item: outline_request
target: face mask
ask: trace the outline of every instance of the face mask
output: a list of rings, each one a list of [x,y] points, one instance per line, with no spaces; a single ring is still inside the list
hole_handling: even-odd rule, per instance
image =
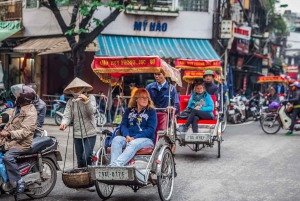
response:
[[[84,92],[85,88],[82,88],[82,90],[76,93],[74,93],[70,88],[69,91],[73,96],[75,99],[79,97],[78,96]]]

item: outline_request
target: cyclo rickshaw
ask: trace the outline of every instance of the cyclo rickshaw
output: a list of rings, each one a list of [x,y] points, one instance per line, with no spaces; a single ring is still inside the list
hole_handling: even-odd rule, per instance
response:
[[[197,152],[206,147],[212,147],[216,141],[218,144],[218,157],[222,156],[221,155],[222,129],[221,123],[224,122],[223,118],[224,110],[222,106],[218,111],[217,109],[218,105],[216,96],[211,94],[214,104],[214,111],[213,109],[214,120],[198,120],[198,133],[193,133],[190,128],[186,133],[175,130],[175,136],[178,141],[180,146],[187,146],[193,151]],[[184,59],[177,59],[175,64],[175,68],[183,70],[184,72],[183,80],[187,81],[190,85],[196,79],[203,78],[204,70],[210,70],[222,72],[222,68],[219,61],[196,60]],[[186,109],[189,100],[192,95],[180,95],[180,112]],[[186,123],[187,119],[176,118],[176,128]],[[220,83],[221,90],[221,94],[223,93],[223,89],[222,84],[221,77],[215,74],[215,80]],[[222,95],[219,98],[220,105],[223,105],[223,95]]]
[[[126,166],[118,167],[107,166],[110,162],[110,157],[111,149],[106,143],[110,136],[109,132],[102,132],[100,147],[96,154],[97,165],[88,168],[92,179],[95,181],[96,190],[100,198],[107,199],[112,195],[115,185],[123,185],[131,187],[135,192],[148,184],[157,185],[160,199],[164,201],[170,200],[173,191],[174,179],[176,175],[172,147],[175,147],[175,138],[173,128],[176,110],[173,106],[165,112],[157,112],[158,125],[155,134],[155,143],[154,148],[146,148],[139,150]],[[169,65],[157,56],[143,56],[141,57],[95,57],[92,66],[94,72],[102,80],[111,84],[122,84],[123,76],[135,73],[158,73],[162,69],[166,72],[166,76],[177,83],[181,85],[181,80],[179,71]],[[158,110],[164,110],[167,108],[155,108]],[[124,95],[122,98],[126,98]]]
[[[258,84],[278,83],[282,83],[285,87],[286,89],[289,85],[289,81],[284,77],[280,76],[261,76],[259,77],[258,78]],[[260,119],[260,123],[261,125],[263,121],[269,111],[269,110],[268,106],[264,105],[264,103],[266,100],[268,96],[269,95],[265,95],[261,93],[260,94],[260,113],[259,117]],[[280,101],[281,100],[283,100],[285,95],[283,94],[279,94]]]

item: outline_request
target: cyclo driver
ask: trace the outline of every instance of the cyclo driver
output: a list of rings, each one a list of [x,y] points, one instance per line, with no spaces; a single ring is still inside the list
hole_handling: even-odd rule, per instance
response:
[[[22,84],[11,86],[11,90],[16,99],[17,107],[14,109],[12,117],[0,133],[1,138],[0,143],[0,151],[6,152],[4,155],[3,160],[6,167],[7,173],[8,178],[11,185],[16,188],[14,194],[15,195],[22,193],[25,189],[25,181],[21,177],[19,173],[18,166],[16,162],[16,158],[20,156],[24,152],[30,149],[34,135],[34,131],[36,127],[37,117],[37,113],[35,108],[32,103],[35,99],[36,95],[35,91],[31,88]]]

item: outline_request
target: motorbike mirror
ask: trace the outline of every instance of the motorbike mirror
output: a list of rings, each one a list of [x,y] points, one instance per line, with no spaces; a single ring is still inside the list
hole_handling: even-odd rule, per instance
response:
[[[3,113],[2,116],[2,123],[8,123],[9,119],[9,114]]]

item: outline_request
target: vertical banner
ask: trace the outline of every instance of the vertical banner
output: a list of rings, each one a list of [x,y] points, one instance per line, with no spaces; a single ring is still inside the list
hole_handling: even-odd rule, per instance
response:
[[[245,75],[243,82],[243,90],[246,91],[247,85],[247,77]]]

